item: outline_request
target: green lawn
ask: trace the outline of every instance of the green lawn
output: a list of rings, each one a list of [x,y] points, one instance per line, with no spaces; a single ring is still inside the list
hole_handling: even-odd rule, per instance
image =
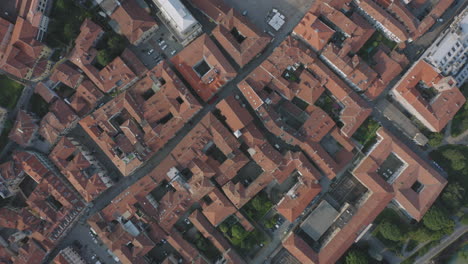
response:
[[[15,106],[17,102],[20,97],[24,87],[23,85],[11,79],[10,79],[5,75],[0,75],[0,94],[1,92],[0,101],[0,106],[9,109],[13,109]]]

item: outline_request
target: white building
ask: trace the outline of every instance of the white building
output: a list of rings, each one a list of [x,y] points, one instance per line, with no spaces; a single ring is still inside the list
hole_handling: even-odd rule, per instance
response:
[[[467,61],[468,51],[468,8],[466,8],[454,21],[450,27],[430,46],[425,55],[426,60],[441,71],[446,76],[450,75],[454,77],[459,87],[468,79],[468,65]]]
[[[153,1],[159,9],[160,11],[158,15],[174,34],[182,45],[186,45],[199,36],[202,32],[202,28],[201,24],[197,21],[182,3],[178,0],[153,0]]]

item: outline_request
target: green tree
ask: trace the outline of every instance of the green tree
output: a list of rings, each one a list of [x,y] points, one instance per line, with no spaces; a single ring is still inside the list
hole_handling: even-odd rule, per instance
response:
[[[112,58],[108,51],[104,49],[103,50],[99,50],[97,55],[96,58],[97,62],[102,66],[104,67],[111,62]]]
[[[381,235],[386,239],[394,241],[398,241],[402,240],[403,236],[399,226],[396,225],[388,221],[383,221],[383,222],[379,224],[378,229]]]
[[[464,214],[461,219],[460,222],[465,225],[468,225],[468,214]]]
[[[238,224],[236,224],[231,227],[231,234],[233,238],[241,239],[245,237],[245,234],[246,232],[244,228]]]
[[[76,35],[77,34],[76,27],[74,27],[74,25],[70,23],[66,23],[68,24],[65,24],[63,30],[63,34],[66,39],[66,41],[72,40]]]
[[[223,233],[227,233],[229,230],[228,226],[224,223],[222,223],[219,227],[219,228]]]
[[[206,239],[201,238],[196,241],[196,245],[199,250],[204,251],[207,249],[207,244],[205,240]]]
[[[432,206],[428,212],[427,212],[423,218],[423,222],[424,226],[431,230],[436,231],[437,231],[441,230],[445,232],[449,232],[454,226],[454,221],[449,218],[448,217],[446,213],[438,207],[436,206]]]
[[[433,240],[433,231],[432,231],[427,228],[423,226],[418,228],[414,231],[410,232],[409,236],[414,240],[420,242],[424,242]]]
[[[369,259],[367,255],[363,252],[359,250],[358,250],[353,249],[349,251],[345,258],[345,263],[348,264],[367,264],[369,263]]]
[[[460,251],[458,254],[459,257],[463,260],[468,261],[468,250],[464,249],[465,250]]]
[[[431,133],[429,137],[429,142],[428,142],[431,147],[439,147],[441,145],[444,138],[443,134],[441,133]]]
[[[109,38],[107,41],[108,46],[112,51],[114,53],[119,56],[118,52],[119,53],[124,49],[126,44],[125,41],[120,35],[115,34],[110,37]]]
[[[462,205],[462,203],[464,199],[465,194],[465,190],[460,184],[460,183],[453,181],[455,182],[450,182],[444,190],[442,194],[441,198],[445,205],[453,211],[457,211]]]

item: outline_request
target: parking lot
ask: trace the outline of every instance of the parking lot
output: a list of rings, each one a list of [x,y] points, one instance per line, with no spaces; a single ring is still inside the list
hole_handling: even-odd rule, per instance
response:
[[[132,50],[136,53],[137,57],[141,60],[148,69],[152,69],[156,64],[165,59],[169,59],[172,57],[185,47],[178,43],[173,35],[165,25],[156,17],[155,19],[160,27],[158,29],[151,38],[136,47],[132,47]]]
[[[313,1],[309,0],[253,0],[249,1],[229,0],[225,0],[226,3],[234,8],[241,13],[247,12],[247,16],[251,22],[253,22],[259,29],[275,33],[272,27],[269,26],[266,21],[266,18],[269,12],[274,8],[284,15],[287,23],[297,23],[298,19],[301,19],[305,13],[310,7]]]
[[[87,263],[93,264],[99,261],[106,264],[110,264],[121,263],[115,261],[112,256],[107,252],[108,248],[104,245],[100,239],[95,237],[92,233],[90,233],[89,225],[80,223],[78,223],[72,231],[75,234],[71,235],[76,239],[75,243],[78,243],[81,247],[81,254],[84,259]]]

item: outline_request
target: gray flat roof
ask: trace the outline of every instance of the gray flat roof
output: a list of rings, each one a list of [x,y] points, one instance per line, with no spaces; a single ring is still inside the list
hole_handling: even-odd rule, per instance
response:
[[[316,241],[318,241],[321,237],[333,223],[334,219],[339,215],[339,212],[328,203],[327,201],[323,200],[317,207],[305,220],[300,226],[304,232],[306,232],[310,237]]]

